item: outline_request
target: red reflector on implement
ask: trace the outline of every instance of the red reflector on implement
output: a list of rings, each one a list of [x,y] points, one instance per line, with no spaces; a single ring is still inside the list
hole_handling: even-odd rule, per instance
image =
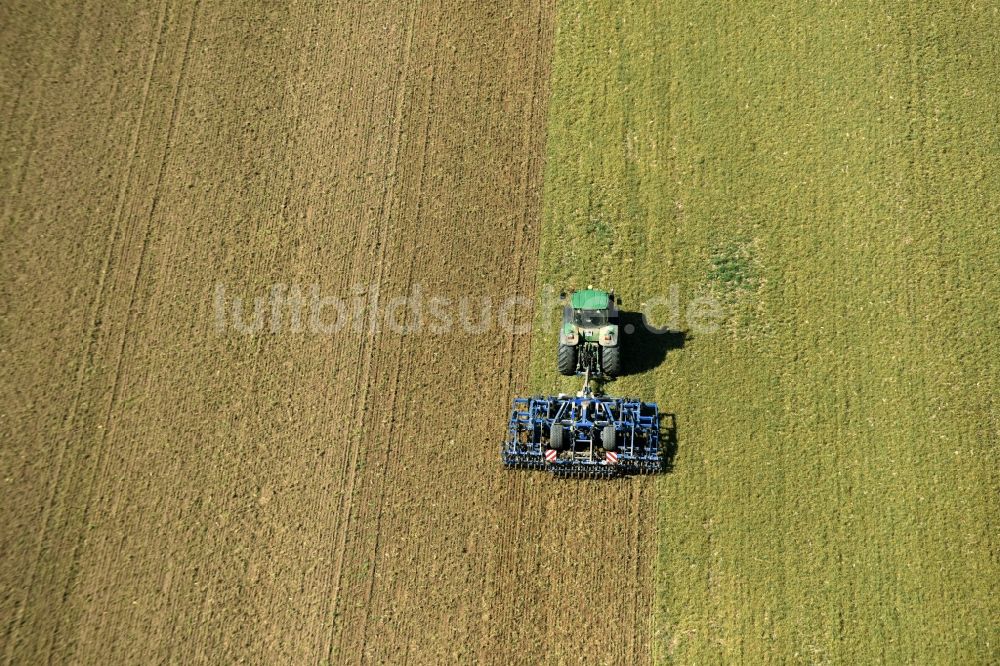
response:
[[[558,452],[554,449],[548,449],[545,453],[545,458],[546,462],[554,462],[557,458]]]
[[[607,464],[617,464],[618,460],[618,453],[608,451],[606,454],[606,460]]]

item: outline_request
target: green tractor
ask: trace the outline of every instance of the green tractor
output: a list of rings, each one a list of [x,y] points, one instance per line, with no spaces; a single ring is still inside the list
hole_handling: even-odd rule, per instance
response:
[[[562,295],[564,304],[562,325],[560,331],[558,354],[558,370],[563,375],[586,374],[590,376],[612,378],[621,374],[621,362],[617,302],[613,291],[607,292],[588,287],[588,289]]]

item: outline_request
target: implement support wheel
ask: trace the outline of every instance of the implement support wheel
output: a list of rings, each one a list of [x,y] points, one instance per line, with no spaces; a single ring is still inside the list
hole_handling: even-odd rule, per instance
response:
[[[549,448],[553,449],[557,451],[562,451],[565,447],[566,434],[563,425],[559,424],[555,424],[551,427],[550,436]]]

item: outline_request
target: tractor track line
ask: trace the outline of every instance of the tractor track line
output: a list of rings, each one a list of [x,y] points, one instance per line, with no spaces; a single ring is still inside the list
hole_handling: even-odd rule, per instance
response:
[[[402,152],[403,104],[405,85],[398,81],[396,88],[396,111],[393,118],[393,122],[397,128],[394,164],[386,191],[388,202],[388,211],[380,210],[378,218],[386,220],[386,224],[399,214],[398,196],[390,196],[399,183],[399,169]],[[375,537],[374,552],[372,558],[372,570],[366,592],[366,618],[362,630],[361,655],[365,654],[371,617],[371,600],[374,592],[375,580],[374,572],[378,565],[378,545],[381,532],[381,511],[379,511],[374,530]],[[392,427],[398,417],[395,410],[396,391],[399,385],[400,364],[397,364],[393,391],[390,397],[388,409],[391,421],[389,430],[390,436],[396,430]],[[403,58],[404,63],[400,70],[399,78],[403,78],[409,63],[409,53],[416,13],[414,7],[407,33],[407,44]],[[426,167],[426,154],[427,146],[426,141],[421,159],[420,182],[418,187],[417,216],[418,220]],[[431,90],[428,96],[428,121],[424,128],[425,141],[430,123],[430,108],[434,90],[432,77]],[[411,256],[405,284],[411,284],[413,277],[413,264],[415,259]],[[386,444],[386,460],[382,467],[384,472],[390,463],[389,452],[392,445]],[[385,243],[379,265],[384,266],[389,243]],[[382,484],[382,496],[385,497],[385,477],[383,473]],[[438,51],[435,46],[435,58]]]
[[[168,0],[162,0],[156,26],[152,33],[156,35],[149,58],[139,109],[139,115],[133,131],[117,200],[117,204],[113,217],[110,239],[98,275],[95,296],[91,306],[91,314],[86,330],[86,348],[82,355],[83,360],[78,369],[76,394],[70,410],[66,416],[64,423],[67,428],[71,427],[77,413],[86,370],[92,364],[100,326],[100,315],[103,305],[108,274],[111,272],[112,263],[124,216],[125,204],[129,197],[132,187],[135,161],[138,151],[139,139],[146,115],[152,78],[163,46]]]
[[[350,509],[350,499],[353,494],[354,477],[351,472],[352,460],[358,445],[356,433],[352,431],[348,439],[348,448],[340,458],[340,475],[343,487],[335,514],[334,543],[332,566],[328,579],[329,599],[327,606],[331,612],[325,613],[329,616],[335,616],[339,601],[339,591],[343,567],[347,525],[347,514]],[[353,370],[351,384],[358,387],[363,371],[363,366],[367,358],[365,354],[367,335],[363,333],[358,336],[356,352],[351,356],[357,360],[352,366]],[[337,630],[336,623],[333,623],[329,639],[323,650],[329,662],[333,657],[333,636]],[[341,85],[337,99],[343,99],[343,90],[348,84],[350,74],[345,74],[341,79]],[[366,230],[363,226],[357,235],[359,246]],[[352,25],[350,34],[355,34],[356,26]],[[345,60],[350,52],[349,47],[344,52]],[[337,146],[344,145],[338,141]]]
[[[135,273],[132,280],[125,309],[125,322],[117,352],[111,392],[97,445],[97,457],[91,482],[87,484],[90,488],[83,515],[83,524],[87,525],[104,472],[108,449],[108,435],[113,426],[113,414],[119,399],[125,348],[129,340],[135,314],[135,297],[142,274],[146,255],[153,228],[152,221],[155,215],[165,172],[167,168],[176,125],[176,120],[183,89],[183,83],[189,59],[191,41],[201,0],[195,0],[192,10],[185,41],[185,46],[172,100],[172,109],[166,132],[165,145],[157,180],[154,188],[151,207],[138,251]],[[71,569],[64,587],[63,598],[69,597],[78,577],[80,552],[86,539],[86,531],[81,531],[71,554]],[[60,614],[55,625],[54,634],[59,635],[64,616]]]
[[[415,18],[414,10],[408,32],[407,44],[403,52],[403,65],[397,74],[396,103],[393,115],[393,124],[395,129],[387,158],[395,164],[390,181],[384,186],[375,228],[376,247],[380,257],[372,264],[374,280],[369,283],[380,289],[383,282],[387,246],[386,235],[388,224],[386,217],[387,207],[391,205],[400,160],[403,126],[402,122],[403,106],[406,87],[404,83]],[[341,603],[340,592],[343,582],[343,561],[354,510],[353,500],[360,444],[359,437],[354,436],[352,449],[349,454],[350,460],[341,509],[342,520],[338,532],[334,573],[335,584],[332,590],[332,606],[336,612]],[[369,352],[365,371],[368,378],[358,400],[358,414],[366,414],[373,376],[371,372],[373,352]],[[343,629],[334,623],[331,629],[327,658],[332,660]],[[367,340],[369,350],[373,342],[372,335],[362,333],[361,345]],[[361,385],[357,377],[354,385]]]
[[[151,206],[142,235],[142,241],[139,248],[135,271],[132,279],[125,308],[125,323],[117,353],[111,396],[105,416],[100,449],[104,449],[104,442],[113,426],[113,413],[120,399],[121,382],[125,350],[131,336],[137,314],[135,306],[136,296],[143,274],[149,247],[154,227],[153,223],[160,199],[164,177],[169,165],[176,128],[176,122],[183,90],[183,84],[188,66],[191,44],[201,0],[195,0],[190,19],[179,73],[172,101],[172,109],[166,133],[166,142],[156,183],[154,187]]]
[[[112,234],[107,244],[108,250],[104,257],[98,277],[97,290],[91,308],[91,314],[85,337],[85,347],[81,349],[82,357],[77,369],[76,390],[70,408],[63,419],[63,430],[69,435],[77,414],[82,394],[86,369],[91,366],[98,335],[98,323],[106,279],[121,222],[124,203],[131,185],[134,159],[137,149],[138,139],[145,114],[146,104],[152,74],[160,51],[165,23],[164,19],[167,0],[161,4],[158,21],[153,33],[157,36],[149,60],[139,115],[136,124],[118,198],[119,205],[113,218]],[[63,470],[69,438],[61,438],[57,452],[50,490],[44,503],[38,540],[27,577],[24,598],[18,606],[13,624],[13,631],[6,641],[6,664],[12,663],[14,649],[18,642],[18,634],[27,602],[33,595],[38,566],[42,559],[41,555],[50,527],[54,503],[62,484]],[[77,446],[81,445],[83,436],[82,431],[77,437]],[[81,2],[81,14],[84,6]]]
[[[396,405],[401,376],[410,376],[409,372],[403,372],[403,368],[409,369],[412,365],[412,355],[406,354],[403,362],[395,366],[391,389],[386,403],[390,418],[383,460],[380,466],[379,500],[377,504],[379,508],[374,523],[374,542],[372,548],[371,561],[366,592],[366,616],[362,631],[360,654],[366,655],[373,608],[372,603],[374,592],[380,552],[379,547],[382,534],[382,522],[387,492],[387,480],[392,461],[392,434],[399,430],[395,427],[398,421],[406,422],[405,414],[399,415]],[[407,284],[412,280],[414,260],[411,256],[407,278]]]

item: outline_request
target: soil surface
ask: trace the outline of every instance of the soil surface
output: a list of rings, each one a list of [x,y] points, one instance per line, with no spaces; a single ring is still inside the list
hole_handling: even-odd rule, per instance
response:
[[[241,2],[166,2],[146,7],[91,1],[71,3],[7,3],[0,11],[3,222],[0,240],[0,436],[2,447],[0,601],[6,663],[435,662],[634,661],[648,659],[656,511],[647,484],[565,482],[502,470],[498,452],[512,395],[526,390],[530,336],[499,325],[461,326],[463,297],[473,318],[490,298],[495,323],[500,303],[514,294],[535,301],[541,183],[554,17],[553,2],[300,2],[249,9]],[[426,308],[435,297],[445,316],[405,323],[411,311],[389,305],[418,291]],[[513,320],[531,322],[530,306],[509,309]],[[339,327],[338,298],[351,321]]]

